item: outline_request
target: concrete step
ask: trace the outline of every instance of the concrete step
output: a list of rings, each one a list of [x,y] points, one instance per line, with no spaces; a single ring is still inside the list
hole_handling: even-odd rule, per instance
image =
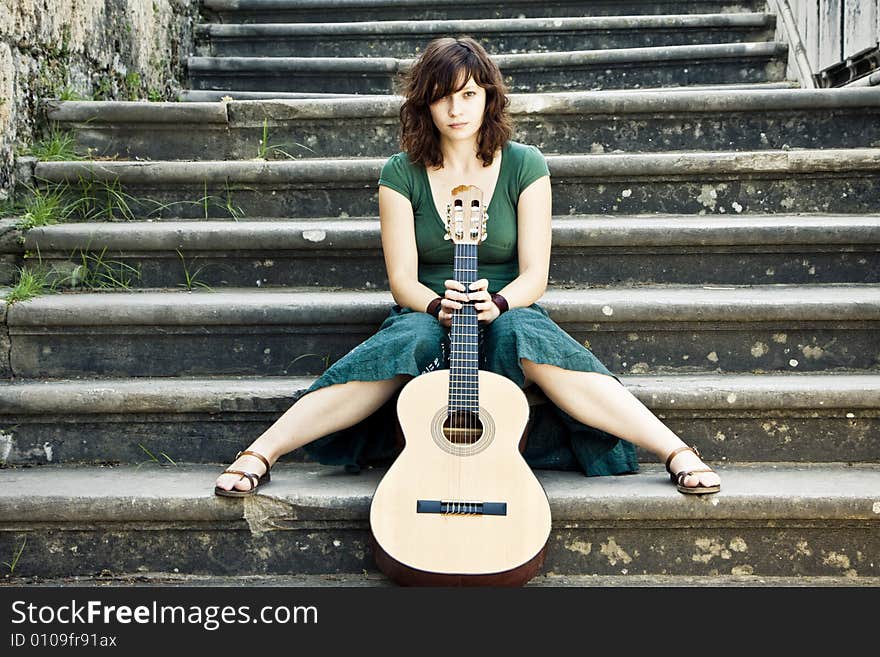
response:
[[[112,573],[171,573],[210,576],[249,575],[307,575],[376,572],[369,541],[368,506],[382,471],[373,468],[353,477],[335,468],[279,463],[264,494],[242,500],[215,497],[212,485],[221,467],[208,465],[86,467],[52,466],[0,469],[0,527],[0,552],[13,555],[24,545],[15,572],[23,577],[91,576],[106,570]],[[661,465],[645,466],[639,475],[587,478],[572,472],[536,471],[552,505],[553,525],[542,573],[560,576],[639,576],[880,577],[880,510],[876,493],[880,488],[880,465],[824,464],[719,465],[723,491],[713,497],[684,496],[675,491]]]
[[[344,573],[325,575],[194,575],[164,572],[117,573],[103,568],[101,573],[52,578],[33,576],[4,575],[0,580],[0,586],[29,587],[164,587],[171,586],[229,588],[272,587],[338,588],[343,587],[395,587],[394,583],[380,572]],[[689,576],[679,575],[614,575],[600,576],[593,574],[570,576],[547,573],[538,575],[527,583],[527,587],[599,587],[603,588],[636,587],[644,588],[657,587],[663,588],[752,587],[786,588],[805,587],[835,588],[872,587],[880,586],[880,577],[824,576],[807,576],[773,577],[750,575]]]
[[[389,292],[328,291],[275,289],[255,291],[251,288],[208,292],[119,292],[46,295],[8,307],[5,320],[11,345],[3,354],[2,375],[22,378],[116,376],[289,375],[316,374],[375,332],[394,303]],[[539,301],[560,326],[594,353],[610,370],[634,374],[720,372],[810,372],[840,370],[879,370],[876,336],[880,312],[880,287],[873,285],[768,285],[764,286],[660,286],[595,289],[549,290]]]
[[[385,100],[389,94],[328,93],[314,92],[253,91],[231,90],[204,90],[184,89],[177,95],[180,102],[215,102],[223,99],[248,100],[295,99],[320,99],[353,98],[364,100]],[[708,91],[747,90],[761,90],[770,91],[780,89],[794,89],[799,88],[798,82],[791,80],[785,80],[776,82],[705,85],[688,85],[687,91],[704,90]],[[627,93],[647,91],[679,91],[681,88],[669,87],[643,87],[638,89],[606,90],[597,90],[589,93]]]
[[[0,383],[0,462],[10,465],[77,463],[146,465],[179,463],[230,463],[241,446],[261,434],[312,384],[314,377],[262,377],[150,378],[63,380],[23,380]],[[698,448],[705,458],[720,462],[880,462],[880,374],[818,373],[798,374],[683,374],[647,376],[627,373],[620,376],[625,387],[677,434]],[[285,462],[309,462],[301,449],[284,456]],[[639,449],[641,463],[655,463],[655,456]],[[541,395],[536,392],[534,402],[540,406]]]
[[[623,154],[547,155],[547,162],[552,176],[554,209],[559,214],[656,214],[876,213],[876,192],[880,170],[880,149],[849,149]],[[71,201],[81,197],[86,184],[97,218],[201,218],[284,217],[288,218],[374,216],[378,204],[377,181],[386,158],[267,161],[136,162],[110,161],[21,162],[23,172],[30,164],[36,181],[45,186],[67,187]],[[117,201],[124,193],[127,211]]]
[[[312,21],[321,23],[330,22],[374,20],[445,20],[454,19],[588,16],[724,12],[729,13],[761,11],[766,10],[766,3],[760,0],[686,0],[682,2],[635,0],[612,2],[608,0],[556,0],[551,3],[536,3],[532,0],[509,0],[503,3],[485,0],[474,0],[464,3],[451,0],[407,0],[391,2],[387,0],[203,0],[202,5],[203,15],[216,22],[231,23],[252,23]]]
[[[20,217],[0,218],[0,286],[11,285],[18,277],[17,271],[23,264],[22,256],[23,250],[21,241],[22,233],[16,226]]]
[[[550,286],[597,286],[626,284],[769,284],[880,283],[880,215],[852,215],[656,216],[554,216]],[[63,279],[92,277],[92,286],[110,285],[112,280],[128,280],[131,288],[187,288],[187,278],[197,274],[198,283],[212,287],[287,287],[330,286],[351,289],[389,289],[377,217],[343,220],[88,222],[32,228],[23,236],[27,267],[47,267]]]
[[[569,92],[554,94],[512,94],[510,107],[518,141],[538,145],[545,153],[657,152],[678,150],[737,151],[790,148],[880,147],[880,86],[848,89],[712,90]],[[398,150],[400,96],[362,98],[173,103],[55,101],[48,103],[47,117],[75,134],[79,154],[113,158],[163,160],[186,159],[245,159],[257,156],[264,145],[267,159],[330,157],[382,157]]]
[[[531,92],[631,88],[650,86],[679,86],[742,82],[780,81],[785,79],[787,44],[763,41],[746,43],[672,46],[493,55],[511,92]],[[229,89],[257,91],[337,92],[375,94],[392,93],[396,77],[412,65],[413,60],[388,57],[193,57],[187,59],[188,74],[193,89]]]
[[[370,57],[379,54],[391,57],[412,57],[417,55],[431,39],[445,36],[472,35],[492,54],[577,50],[591,50],[693,44],[773,41],[776,19],[772,14],[754,12],[680,15],[457,20],[453,21],[415,21],[411,20],[314,23],[199,24],[195,29],[198,56],[273,57]]]

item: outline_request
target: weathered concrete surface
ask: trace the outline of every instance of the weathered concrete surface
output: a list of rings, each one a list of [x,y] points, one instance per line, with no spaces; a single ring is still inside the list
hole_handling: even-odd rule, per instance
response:
[[[0,385],[0,425],[6,427],[0,435],[0,461],[12,465],[81,462],[104,463],[147,463],[153,454],[160,462],[224,462],[232,459],[244,436],[259,436],[312,384],[313,377],[283,377],[235,379],[213,377],[205,379],[109,379],[74,381],[20,381]],[[880,376],[822,373],[801,375],[715,375],[623,376],[625,387],[676,433],[697,446],[706,458],[721,461],[808,462],[812,461],[877,462],[880,457]],[[546,431],[566,431],[554,413],[533,406],[533,420],[542,422]],[[300,449],[286,456],[284,461],[300,462],[309,460]],[[642,462],[655,462],[655,456],[640,450]],[[538,407],[542,395],[534,390]]]
[[[411,0],[404,3],[390,3],[386,0],[279,0],[268,5],[264,0],[205,0],[204,5],[206,15],[212,20],[220,19],[225,23],[246,22],[350,21],[379,20],[437,20],[469,18],[506,18],[572,16],[583,12],[583,0],[557,0],[545,3],[536,3],[532,0],[512,0],[502,3],[479,0],[464,3],[451,0]],[[682,2],[631,0],[624,2],[612,2],[608,0],[594,0],[589,3],[590,15],[678,14],[693,13],[762,11],[767,7],[761,0],[686,0]]]
[[[770,41],[774,39],[775,15],[763,13],[724,13],[692,15],[534,18],[510,19],[484,19],[449,21],[366,21],[354,23],[285,23],[239,24],[209,23],[196,26],[197,54],[203,56],[371,57],[375,56],[412,57],[418,54],[431,39],[443,36],[473,35],[489,53],[549,52],[567,50],[587,50],[693,44]]]
[[[226,99],[243,100],[282,100],[353,98],[387,98],[390,94],[377,94],[373,95],[307,92],[256,91],[194,90],[181,90],[177,100],[184,102],[215,102]],[[711,91],[720,90],[727,91],[735,89],[750,90],[765,90],[770,91],[799,88],[797,82],[790,80],[776,82],[746,83],[734,83],[711,85],[692,85],[687,87],[688,91],[700,90]],[[680,87],[644,87],[634,90],[606,90],[605,93],[616,93],[620,92],[635,93],[642,91],[654,91],[663,92],[681,89]],[[584,92],[562,92],[566,93],[586,93]],[[598,93],[603,90],[599,91],[589,93]]]
[[[814,213],[876,213],[878,206],[876,190],[880,176],[880,149],[829,149],[809,150],[706,153],[702,152],[547,156],[553,187],[554,210],[558,214],[717,214]],[[68,182],[75,188],[81,178],[98,183],[90,190],[99,200],[108,193],[101,190],[113,186],[135,198],[129,200],[130,214],[116,210],[117,218],[181,218],[280,217],[295,218],[375,216],[378,205],[377,179],[385,160],[364,158],[337,160],[157,162],[39,162],[34,175],[46,185]]]
[[[90,575],[106,569],[116,573],[173,572],[205,575],[343,573],[375,571],[369,546],[368,508],[382,470],[369,470],[356,477],[312,465],[277,465],[265,494],[240,501],[216,498],[212,489],[216,466],[15,468],[0,470],[0,482],[9,493],[0,498],[0,550],[9,555],[28,538],[16,570],[23,576]],[[878,577],[880,466],[817,464],[808,466],[720,466],[724,489],[719,495],[693,499],[677,493],[660,466],[647,467],[637,476],[587,478],[575,473],[537,471],[550,500],[554,521],[544,573],[559,575],[729,575]]]
[[[29,587],[142,587],[169,586],[237,588],[268,587],[333,587],[394,587],[394,583],[380,572],[298,575],[233,575],[229,576],[191,575],[168,572],[143,572],[135,574],[116,573],[107,570],[95,575],[77,575],[61,578],[23,577],[5,575],[0,581],[0,586]],[[687,575],[570,575],[540,574],[527,583],[527,587],[601,587],[605,588],[632,587],[661,587],[665,588],[708,587],[875,587],[880,586],[880,577],[814,576],[773,577],[750,575],[691,576]]]
[[[655,152],[678,150],[748,151],[765,149],[867,147],[880,147],[880,87],[831,90],[776,89],[568,92],[552,94],[510,94],[511,116],[516,126],[516,140],[537,145],[548,155],[555,153]],[[158,160],[191,159],[249,159],[260,153],[266,137],[265,156],[270,159],[333,157],[385,157],[399,150],[399,96],[375,96],[367,98],[333,98],[169,104],[113,102],[61,102],[49,104],[48,117],[75,132],[78,151],[85,155],[90,149],[101,156]]]
[[[0,219],[0,285],[12,285],[16,279],[17,271],[24,263],[23,258],[23,248],[21,241],[23,236],[22,231],[16,228],[17,218]]]
[[[41,105],[42,100],[73,92],[83,97],[134,99],[174,98],[180,89],[185,75],[180,54],[192,51],[192,31],[200,3],[190,0],[121,1],[87,0],[72,2],[17,0],[4,2],[0,17],[0,201],[10,195],[18,182],[14,167],[14,151],[43,138],[45,125]]]
[[[693,45],[499,55],[492,57],[500,69],[510,90],[516,92],[533,92],[662,86],[682,86],[731,82],[760,82],[785,80],[786,44],[772,42]],[[189,57],[187,62],[192,88],[264,91],[336,92],[378,94],[394,92],[397,77],[411,66],[414,60],[385,57],[366,58],[348,57]]]
[[[227,103],[196,103],[160,102],[146,103],[127,101],[73,101],[47,100],[46,105],[47,116],[53,121],[64,122],[74,121],[92,125],[97,124],[139,123],[180,125],[191,126],[210,124],[225,124],[229,122]]]
[[[0,302],[0,378],[5,379],[11,376],[10,355],[11,350],[7,322],[7,304],[4,302]],[[7,287],[0,287],[0,300],[5,299],[12,289]]]
[[[375,332],[394,303],[389,292],[313,291],[266,290],[226,290],[222,292],[147,292],[48,295],[11,306],[7,317],[11,343],[10,366],[17,377],[236,375],[305,375],[318,373]],[[877,370],[880,364],[876,346],[876,324],[880,316],[880,290],[875,286],[773,286],[756,287],[696,286],[576,290],[551,290],[539,301],[564,330],[589,349],[611,370],[632,374],[717,371],[726,372],[811,372],[823,370]]]
[[[865,283],[880,282],[880,224],[873,215],[803,216],[799,215],[731,216],[718,215],[710,217],[554,217],[550,285],[567,287],[649,283],[722,284]],[[185,284],[187,271],[199,271],[198,280],[212,287],[291,287],[336,286],[351,289],[388,289],[378,220],[370,217],[339,221],[237,221],[87,222],[34,228],[27,232],[23,249],[40,253],[41,264],[67,277],[88,256],[98,272],[100,259],[105,269],[130,271],[132,288],[179,288]]]

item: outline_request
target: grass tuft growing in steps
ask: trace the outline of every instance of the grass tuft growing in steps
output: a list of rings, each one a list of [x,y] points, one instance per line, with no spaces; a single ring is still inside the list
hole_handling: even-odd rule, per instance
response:
[[[12,563],[4,561],[0,562],[5,565],[8,566],[10,575],[14,574],[15,569],[23,551],[26,544],[26,536],[22,542],[16,553],[12,558]]]
[[[268,120],[264,118],[263,125],[263,133],[258,148],[257,159],[269,159],[269,156],[274,153],[279,153],[289,159],[295,159],[295,157],[281,147],[288,147],[288,144],[272,145],[269,144],[268,126]],[[301,148],[317,156],[316,152],[305,145],[294,141],[293,145]]]
[[[178,285],[191,292],[194,287],[200,287],[212,291],[214,290],[207,284],[199,280],[198,277],[204,269],[210,265],[203,265],[194,271],[191,271],[182,252],[176,248],[176,252],[180,258],[182,265],[185,279],[184,283]],[[192,261],[189,265],[193,265]]]
[[[149,460],[141,462],[137,465],[135,469],[139,470],[141,466],[147,463],[156,463],[164,467],[166,464],[162,462],[149,450],[142,444],[138,443],[138,445],[150,458]],[[175,461],[164,452],[160,452],[160,455],[164,457],[171,465],[178,465]]]
[[[56,121],[49,124],[49,130],[46,137],[36,142],[27,149],[28,154],[42,161],[61,161],[80,160],[85,159],[76,153],[75,148],[76,141],[74,134],[70,131],[62,130]]]
[[[7,305],[27,300],[43,294],[54,292],[57,287],[57,281],[48,268],[42,265],[38,265],[34,267],[18,268],[18,280],[4,299]]]
[[[74,288],[97,289],[129,289],[134,281],[141,279],[140,267],[135,267],[119,261],[105,260],[107,248],[105,246],[99,255],[85,250],[79,250],[79,262],[61,283]],[[71,259],[75,258],[72,253]]]

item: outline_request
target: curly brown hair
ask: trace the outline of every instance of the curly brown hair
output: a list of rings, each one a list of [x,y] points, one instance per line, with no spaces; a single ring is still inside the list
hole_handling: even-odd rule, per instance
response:
[[[485,167],[492,164],[495,152],[510,140],[513,130],[512,122],[508,109],[508,91],[499,69],[479,43],[470,37],[445,37],[432,40],[405,76],[403,84],[404,101],[400,110],[401,131],[400,144],[403,151],[407,152],[413,162],[433,167],[442,166],[443,160],[439,138],[439,132],[433,122],[430,110],[431,103],[463,88],[470,78],[486,91],[486,104],[482,123],[478,137],[478,155]]]

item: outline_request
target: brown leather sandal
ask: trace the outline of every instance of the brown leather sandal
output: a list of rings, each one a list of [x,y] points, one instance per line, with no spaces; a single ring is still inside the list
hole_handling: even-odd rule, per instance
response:
[[[690,470],[683,470],[674,474],[670,468],[671,462],[676,455],[684,451],[692,451],[699,458],[703,459],[695,446],[683,446],[672,451],[668,456],[666,460],[666,470],[670,475],[672,482],[676,483],[678,491],[685,494],[705,494],[716,493],[720,491],[720,484],[712,486],[693,486],[689,487],[684,485],[685,478],[695,473],[710,472],[715,472],[709,468]]]
[[[215,485],[215,495],[234,497],[244,497],[254,495],[259,487],[271,480],[269,471],[271,466],[266,458],[262,455],[256,452],[248,450],[243,451],[239,451],[234,460],[236,460],[242,455],[251,455],[260,459],[266,465],[266,471],[260,476],[253,473],[237,470],[228,469],[221,474],[229,473],[242,475],[238,481],[247,477],[251,484],[250,488],[246,490],[240,490],[234,488],[227,490]]]

